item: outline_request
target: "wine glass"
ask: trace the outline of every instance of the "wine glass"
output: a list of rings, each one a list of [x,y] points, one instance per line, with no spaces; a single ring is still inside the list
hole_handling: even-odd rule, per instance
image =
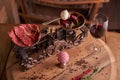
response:
[[[93,37],[97,39],[99,39],[104,36],[108,28],[108,17],[100,13],[99,13],[97,14],[96,14],[92,22],[91,23],[90,28],[90,32]],[[93,51],[91,52],[100,52],[101,49],[99,45],[95,43],[97,43],[97,41],[94,41],[94,42],[91,48],[89,49]]]

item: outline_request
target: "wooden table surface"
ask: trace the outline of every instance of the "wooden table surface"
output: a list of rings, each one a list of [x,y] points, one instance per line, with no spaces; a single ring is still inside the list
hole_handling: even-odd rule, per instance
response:
[[[10,43],[11,45],[10,40],[7,33],[14,25],[0,25],[0,79],[3,80],[1,79],[5,80],[4,77],[1,77],[5,75],[2,73],[6,72],[2,70],[4,70],[6,65],[5,66],[6,58],[8,58],[8,56],[10,49]],[[108,32],[107,35],[107,43],[110,48],[112,51],[114,56],[115,56],[117,68],[117,75],[119,75],[120,75],[120,62],[119,60],[120,56],[119,51],[120,53],[120,42],[119,44],[120,40],[120,33],[112,32]],[[120,78],[120,76],[117,76],[117,79],[115,80],[119,80]]]
[[[8,30],[9,30],[14,26],[12,25],[0,25],[1,26],[0,29],[0,34],[1,40],[0,38],[1,42],[0,40],[0,45],[7,45],[5,46],[0,46],[0,49],[2,50],[0,50],[2,54],[1,53],[0,60],[0,64],[1,64],[3,65],[1,65],[0,66],[1,72],[1,74],[3,74],[2,71],[4,69],[5,65],[4,64],[3,66],[4,61],[7,61],[4,59],[9,58],[5,55],[8,55],[10,47],[10,42],[9,38],[7,34]],[[107,44],[104,44],[103,40],[102,42],[105,46]],[[3,34],[5,35],[1,35],[1,33]],[[114,45],[112,44],[111,44],[109,45]],[[118,78],[120,76],[116,77]],[[109,44],[109,39],[108,42]],[[117,65],[119,66],[118,63]],[[108,69],[110,69],[109,67]],[[5,38],[5,36],[6,36],[6,37]],[[107,37],[108,37],[108,36],[107,35]],[[100,41],[101,43],[101,40]],[[1,56],[2,56],[2,57],[1,58]],[[96,79],[95,78],[95,80],[96,80]],[[98,79],[97,78],[97,80],[98,80]],[[119,78],[119,79],[120,79],[120,78]]]
[[[120,80],[120,75],[119,77],[120,73],[120,33],[114,32],[108,32],[107,35],[107,44],[110,48],[112,50],[114,57],[115,55],[117,69],[117,79],[115,80]]]

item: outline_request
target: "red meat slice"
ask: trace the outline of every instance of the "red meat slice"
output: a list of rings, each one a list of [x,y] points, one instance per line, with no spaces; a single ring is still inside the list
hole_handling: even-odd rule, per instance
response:
[[[14,27],[14,29],[15,33],[20,40],[25,36],[25,34],[24,29],[23,29],[20,27]]]
[[[27,37],[31,38],[32,42],[34,42],[34,35],[35,34],[31,33],[31,30],[28,28],[29,27],[24,24],[20,25],[22,26],[18,26],[23,29],[25,33],[25,36],[29,36]]]
[[[26,26],[27,26],[32,30],[30,31],[36,32],[40,32],[39,27],[35,24],[26,24]]]
[[[24,30],[26,35],[30,37],[35,44],[36,40],[37,42],[39,38],[39,31],[40,31],[37,25],[33,24],[23,24],[19,27],[22,27]]]
[[[32,46],[34,43],[31,39],[30,37],[26,36],[22,38],[22,42],[26,45],[28,46]]]
[[[16,36],[13,30],[12,30],[8,32],[9,35],[12,40],[16,45],[24,47],[25,46]]]
[[[10,37],[11,37],[13,42],[19,46],[23,47],[24,46],[31,46],[36,42],[39,40],[40,36],[40,31],[38,26],[34,24],[22,24],[18,26],[13,28],[14,29],[9,32],[8,33]]]
[[[32,28],[31,30],[30,25],[26,24],[21,24],[20,27],[24,29],[27,35],[28,34],[29,35],[31,33],[35,33],[33,32],[32,32]]]
[[[26,35],[25,30],[24,28],[20,27],[14,27],[15,33],[18,37],[25,45],[29,46],[33,45],[34,42],[33,41],[30,37]]]
[[[41,35],[40,37],[40,31],[39,27],[35,24],[30,25],[33,27],[30,27],[36,31],[35,36],[35,42],[36,42],[40,39]]]

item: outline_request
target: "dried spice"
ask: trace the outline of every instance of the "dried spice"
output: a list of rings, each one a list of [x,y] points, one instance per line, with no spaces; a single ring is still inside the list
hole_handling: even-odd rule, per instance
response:
[[[71,79],[74,80],[82,80],[83,77],[89,74],[92,70],[90,69],[85,70],[82,74],[81,74]]]
[[[89,68],[89,69],[86,70],[81,74],[80,75],[73,78],[71,79],[74,80],[91,80],[92,76],[98,71],[98,68],[93,69],[93,70]]]

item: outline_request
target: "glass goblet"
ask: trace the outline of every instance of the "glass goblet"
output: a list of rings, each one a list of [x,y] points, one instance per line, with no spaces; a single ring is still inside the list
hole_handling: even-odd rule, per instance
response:
[[[96,14],[93,20],[90,25],[90,32],[91,34],[96,40],[99,39],[104,36],[108,28],[108,17],[100,13]],[[100,46],[97,44],[96,45],[97,41],[95,41],[94,41],[92,46],[91,44],[90,50],[93,52],[100,52],[101,50]]]

